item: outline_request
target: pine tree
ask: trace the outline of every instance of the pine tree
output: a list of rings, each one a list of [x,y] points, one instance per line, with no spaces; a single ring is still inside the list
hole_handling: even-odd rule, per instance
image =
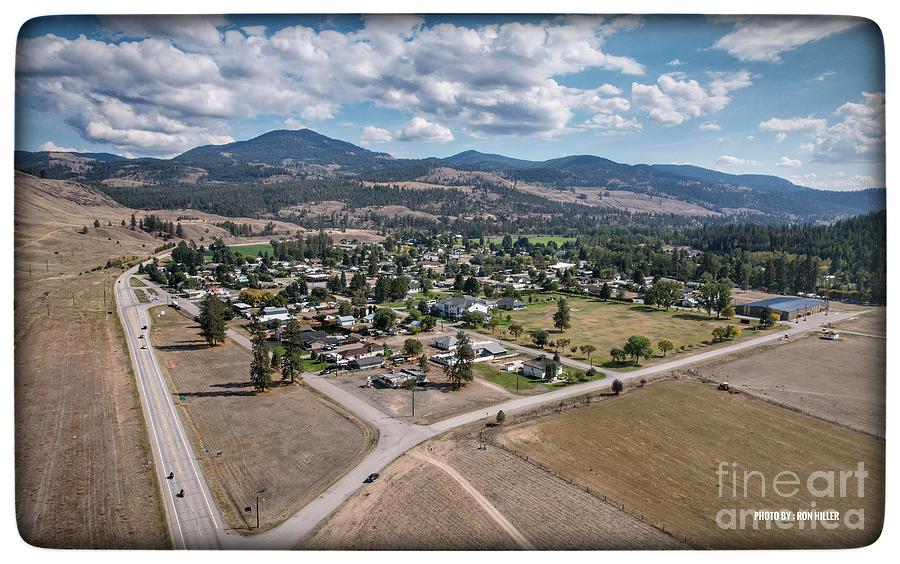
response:
[[[454,357],[455,362],[445,367],[445,374],[449,382],[458,390],[462,382],[467,382],[473,380],[473,374],[472,365],[474,361],[475,354],[471,344],[471,340],[466,333],[459,331],[456,337],[458,342]]]
[[[558,310],[553,314],[554,326],[561,332],[562,332],[571,327],[571,318],[570,309],[566,299],[561,297],[558,301]]]
[[[283,381],[290,378],[291,383],[295,383],[295,376],[302,373],[303,367],[302,350],[300,346],[300,341],[301,325],[296,319],[292,318],[287,324],[282,331],[281,343],[284,350],[281,360],[281,373]]]
[[[257,392],[264,392],[271,386],[272,382],[271,376],[272,372],[268,350],[266,343],[265,332],[261,325],[255,323],[251,326],[252,336],[252,357],[250,367],[250,380]]]
[[[175,236],[179,238],[184,238],[184,232],[181,224],[179,223],[178,222],[175,232]]]
[[[207,294],[202,300],[200,304],[200,312],[198,316],[201,331],[201,335],[206,341],[209,346],[213,346],[218,343],[224,342],[226,333],[225,320],[224,303],[213,295]]]

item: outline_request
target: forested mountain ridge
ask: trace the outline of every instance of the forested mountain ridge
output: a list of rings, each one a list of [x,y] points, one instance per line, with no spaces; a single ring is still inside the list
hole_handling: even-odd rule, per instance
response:
[[[103,153],[15,152],[15,167],[20,171],[40,176],[76,180],[93,185],[123,189],[140,189],[144,187],[212,186],[226,184],[267,184],[294,181],[352,179],[386,184],[422,179],[437,169],[459,171],[460,178],[451,186],[470,181],[465,173],[489,173],[502,182],[543,187],[551,200],[554,192],[578,189],[630,192],[640,194],[671,197],[712,211],[715,215],[753,217],[765,222],[829,221],[879,210],[885,208],[885,189],[838,192],[809,189],[771,175],[733,175],[699,167],[680,165],[630,165],[591,155],[575,155],[541,161],[532,161],[469,150],[446,158],[396,159],[387,153],[371,151],[343,140],[332,139],[308,129],[272,131],[246,141],[197,147],[170,159],[131,159]],[[478,185],[491,182],[479,176]],[[203,190],[192,197],[204,199]]]

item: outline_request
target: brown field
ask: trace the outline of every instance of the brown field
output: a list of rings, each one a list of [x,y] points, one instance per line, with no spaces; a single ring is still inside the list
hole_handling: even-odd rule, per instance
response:
[[[419,446],[390,465],[379,480],[356,493],[303,544],[302,548],[349,549],[448,549],[469,550],[530,548],[548,550],[671,548],[684,547],[679,541],[588,493],[498,448],[479,450],[470,428]]]
[[[743,290],[736,287],[733,291],[733,300],[735,304],[740,304],[773,298],[791,298],[797,296],[787,295],[782,295],[775,293],[770,293],[760,290]],[[844,312],[856,312],[865,310],[870,308],[863,306],[852,304],[843,303],[835,300],[830,300],[829,307],[831,311]]]
[[[114,280],[122,270],[110,269],[79,274],[123,254],[147,254],[143,245],[155,246],[150,236],[115,227],[90,228],[88,236],[76,232],[84,225],[91,225],[94,218],[128,218],[131,213],[100,193],[73,183],[44,180],[16,173],[15,246],[15,425],[16,517],[21,538],[34,545],[58,548],[129,548],[160,549],[170,547],[139,399],[117,316],[111,299]]]
[[[432,364],[428,375],[429,383],[417,387],[415,394],[415,417],[412,417],[412,392],[401,388],[397,389],[381,387],[376,383],[370,388],[365,387],[367,375],[371,375],[374,382],[380,374],[390,371],[388,368],[347,373],[330,377],[332,382],[365,399],[376,406],[381,411],[392,417],[401,417],[408,421],[423,424],[430,424],[454,415],[498,403],[514,397],[499,386],[487,383],[477,378],[456,390],[448,383],[440,366]]]
[[[256,394],[249,382],[248,370],[250,353],[229,340],[211,349],[199,337],[198,326],[185,316],[163,306],[152,308],[151,338],[156,348],[158,360],[167,373],[181,414],[220,508],[230,526],[245,530],[249,524],[242,509],[255,501],[255,492],[264,486],[270,489],[260,509],[262,530],[279,523],[300,509],[362,458],[374,441],[374,431],[303,385],[280,385],[263,394]]]
[[[881,437],[885,435],[886,379],[886,343],[885,339],[844,334],[839,341],[829,341],[814,335],[784,344],[771,345],[762,350],[741,354],[736,358],[714,363],[697,369],[703,376],[718,381],[725,381],[742,391],[866,433]]]
[[[843,320],[833,322],[838,329],[848,331],[864,333],[872,335],[886,336],[886,308],[870,308],[871,311],[854,317],[850,316]]]
[[[628,512],[641,515],[699,548],[849,548],[869,544],[879,536],[883,518],[884,473],[884,442],[744,395],[717,391],[714,387],[690,381],[656,383],[620,397],[508,427],[497,436],[498,443],[623,505]],[[773,523],[753,529],[752,513],[737,530],[717,527],[716,519],[722,510],[798,510],[811,508],[814,502],[816,509],[841,511],[841,521],[835,530],[792,522],[793,529],[781,529]],[[862,498],[857,497],[857,480],[849,480],[847,496],[815,498],[805,488],[807,478],[815,471],[857,470],[857,462],[863,462],[868,473]],[[781,471],[795,471],[801,482],[800,491],[792,498],[779,497],[771,488],[773,478]],[[716,471],[721,463],[737,465],[737,497],[733,497],[730,472],[720,481]],[[864,511],[864,530],[855,530],[846,526],[847,510]],[[763,496],[758,475],[751,475],[744,498],[744,472],[761,472],[768,484]]]

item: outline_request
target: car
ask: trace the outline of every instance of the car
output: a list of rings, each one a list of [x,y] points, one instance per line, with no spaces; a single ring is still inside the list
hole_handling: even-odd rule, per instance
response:
[[[141,330],[146,330],[147,328],[147,326],[145,325],[141,327]]]
[[[142,345],[141,348],[141,349],[145,349],[147,348],[146,345]]]
[[[139,336],[140,339],[143,339],[144,337],[143,333],[142,335],[141,333]]]
[[[371,483],[378,479],[381,475],[378,473],[371,473],[364,481],[364,483]]]

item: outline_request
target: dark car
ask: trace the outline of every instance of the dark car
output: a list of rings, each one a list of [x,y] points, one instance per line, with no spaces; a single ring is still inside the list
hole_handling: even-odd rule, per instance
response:
[[[146,330],[147,328],[147,326],[145,325],[141,327],[141,330]]]
[[[364,483],[371,483],[378,479],[381,475],[378,473],[371,473],[364,481]]]

